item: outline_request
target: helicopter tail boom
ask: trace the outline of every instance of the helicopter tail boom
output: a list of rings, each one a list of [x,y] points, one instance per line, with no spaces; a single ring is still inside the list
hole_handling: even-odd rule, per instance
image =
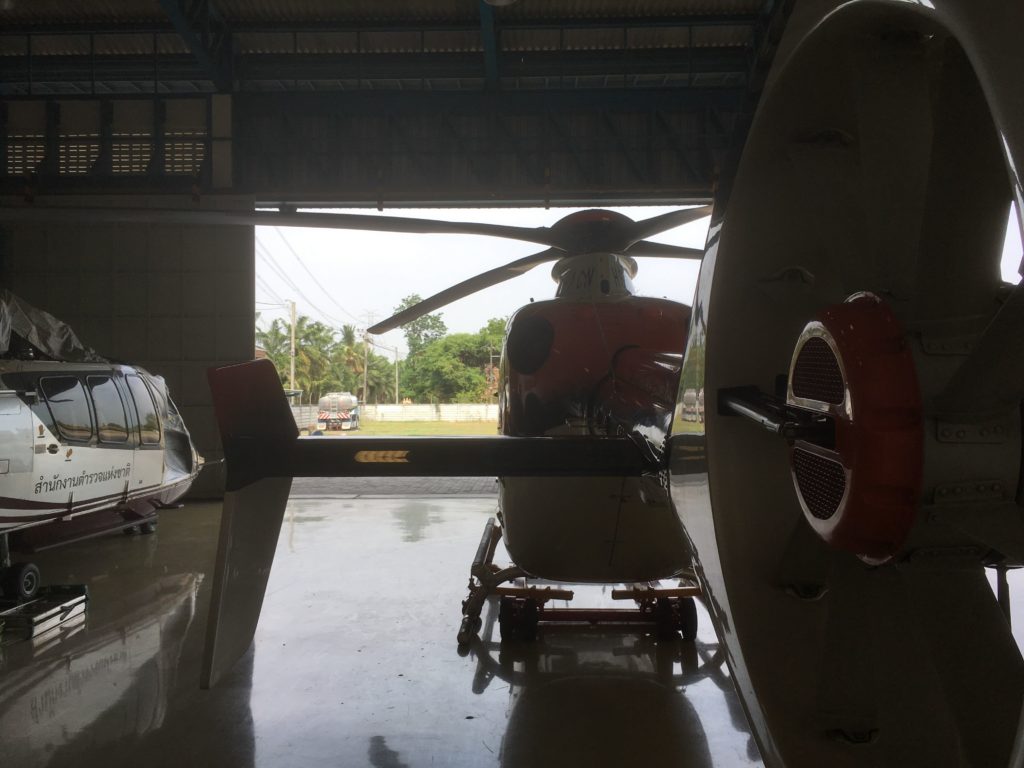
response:
[[[293,477],[368,476],[638,476],[664,470],[665,461],[655,462],[626,437],[563,436],[555,437],[518,437],[497,435],[490,437],[300,437],[275,367],[265,359],[209,370],[209,380],[225,454],[226,484],[201,683],[205,689],[215,684],[248,649],[256,629]]]

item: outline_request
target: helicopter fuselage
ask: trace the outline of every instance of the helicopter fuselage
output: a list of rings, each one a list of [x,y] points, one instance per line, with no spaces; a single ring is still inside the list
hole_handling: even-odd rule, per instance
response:
[[[121,511],[127,521],[150,515],[156,507],[172,503],[187,491],[203,464],[162,380],[134,366],[30,361],[4,361],[0,363],[0,534],[111,509]]]
[[[556,299],[528,304],[509,320],[502,358],[499,429],[503,435],[522,437],[558,436],[627,437],[656,462],[663,454],[674,406],[690,312],[688,307],[670,300],[636,297],[621,289],[618,294]],[[500,506],[506,546],[515,563],[531,574],[549,579],[582,582],[620,582],[647,581],[671,576],[690,565],[690,551],[680,523],[670,503],[664,475],[652,474],[636,477],[499,477]],[[565,272],[570,276],[586,274],[586,267]],[[592,271],[600,286],[599,268]]]

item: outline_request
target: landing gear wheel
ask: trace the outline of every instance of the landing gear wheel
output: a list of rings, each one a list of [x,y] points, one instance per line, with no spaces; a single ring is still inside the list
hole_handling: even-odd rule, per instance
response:
[[[531,641],[536,639],[539,620],[539,606],[535,600],[527,598],[516,598],[504,595],[499,602],[499,625],[501,640]]]
[[[657,633],[660,639],[676,639],[680,633],[685,640],[691,641],[696,639],[698,622],[695,599],[691,598],[675,598],[663,597],[657,599],[655,610],[657,625]]]
[[[479,616],[464,616],[457,637],[457,641],[460,652],[470,644],[473,639],[477,637],[477,633],[482,625],[482,622]]]
[[[138,525],[138,530],[140,534],[145,535],[152,534],[156,532],[156,523],[151,521],[146,521],[148,522],[143,522]]]
[[[684,640],[693,641],[697,638],[698,620],[696,602],[694,598],[680,598],[679,604],[680,624],[680,630]]]
[[[659,597],[656,602],[655,611],[657,626],[657,635],[660,640],[669,640],[678,639],[678,618],[676,608],[676,601],[670,598],[664,597]]]
[[[3,592],[6,597],[22,600],[31,600],[36,596],[41,582],[40,572],[37,566],[31,563],[16,563],[7,568],[3,578]]]

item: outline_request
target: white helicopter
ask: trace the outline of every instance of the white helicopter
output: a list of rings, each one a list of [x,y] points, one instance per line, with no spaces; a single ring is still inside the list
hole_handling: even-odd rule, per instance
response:
[[[109,363],[79,342],[69,328],[57,319],[5,291],[0,291],[0,351],[0,517],[0,588],[5,599],[30,600],[40,587],[40,572],[32,562],[11,562],[11,549],[31,549],[131,526],[146,534],[154,531],[156,510],[171,505],[187,492],[203,465],[163,380],[136,366]]]
[[[769,78],[739,161],[720,181],[686,341],[681,381],[693,377],[704,394],[704,421],[687,418],[677,389],[671,426],[660,455],[651,455],[636,433],[371,442],[298,438],[272,369],[247,364],[213,373],[229,476],[210,629],[206,682],[217,678],[251,643],[292,474],[485,473],[505,477],[655,476],[666,481],[668,504],[681,523],[703,595],[764,762],[769,766],[1019,766],[1024,764],[1024,663],[1009,628],[1005,569],[1024,565],[1021,404],[1024,399],[1024,290],[999,281],[1000,240],[1012,199],[1018,226],[1024,197],[1024,107],[1018,81],[1024,66],[1024,6],[1011,0],[852,0],[830,4],[806,29],[798,26]],[[85,218],[334,226],[329,216],[179,213],[85,211]],[[626,254],[627,241],[568,244],[573,254],[605,248],[606,264]],[[449,223],[414,223],[406,231],[451,231]],[[53,218],[53,211],[19,211],[18,219]],[[275,401],[257,425],[245,415]],[[997,567],[996,595],[986,579],[985,566]],[[505,508],[508,539],[515,554],[517,539]],[[253,389],[248,402],[222,396]]]

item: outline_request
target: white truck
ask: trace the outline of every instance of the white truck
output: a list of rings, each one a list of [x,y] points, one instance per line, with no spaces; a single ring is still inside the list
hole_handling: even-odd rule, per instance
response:
[[[319,399],[316,430],[354,430],[359,428],[358,398],[349,392],[333,392],[326,394]]]

